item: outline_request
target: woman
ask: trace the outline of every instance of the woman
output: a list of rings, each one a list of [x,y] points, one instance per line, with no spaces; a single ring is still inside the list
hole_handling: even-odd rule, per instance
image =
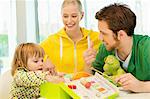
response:
[[[94,31],[85,29],[86,28],[81,28],[79,25],[80,22],[83,17],[84,14],[82,10],[82,6],[80,0],[64,0],[61,9],[61,13],[64,26],[64,27],[55,34],[54,35],[50,35],[47,39],[42,42],[41,45],[44,49],[46,53],[49,57],[52,62],[56,67],[56,70],[60,72],[71,73],[79,72],[84,70],[84,66],[83,53],[89,46],[90,48],[90,42],[93,42],[93,46],[95,50],[97,50],[99,45],[102,42],[98,40],[98,37],[99,33]]]

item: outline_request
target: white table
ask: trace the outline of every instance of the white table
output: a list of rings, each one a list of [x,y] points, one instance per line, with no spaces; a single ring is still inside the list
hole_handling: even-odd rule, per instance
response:
[[[150,93],[134,93],[127,91],[120,90],[119,96],[121,96],[116,99],[150,99]]]

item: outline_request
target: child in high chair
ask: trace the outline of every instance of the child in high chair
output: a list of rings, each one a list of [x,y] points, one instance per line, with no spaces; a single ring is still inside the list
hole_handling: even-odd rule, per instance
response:
[[[44,51],[39,45],[32,43],[21,43],[16,49],[13,60],[12,65],[12,69],[11,71],[14,81],[13,81],[10,93],[12,95],[9,97],[13,98],[15,97],[19,99],[35,99],[40,97],[40,85],[46,82],[50,82],[55,83],[64,82],[64,80],[61,75],[57,75],[59,74],[55,71],[55,68],[48,59],[47,57],[44,62]]]

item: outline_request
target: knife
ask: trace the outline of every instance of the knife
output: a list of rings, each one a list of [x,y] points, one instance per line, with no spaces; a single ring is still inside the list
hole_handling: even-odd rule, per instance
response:
[[[121,86],[121,85],[119,82],[115,82],[111,77],[104,73],[103,73],[100,71],[92,67],[90,69],[95,71],[96,72],[100,74],[105,78],[109,80],[111,82],[117,86]]]

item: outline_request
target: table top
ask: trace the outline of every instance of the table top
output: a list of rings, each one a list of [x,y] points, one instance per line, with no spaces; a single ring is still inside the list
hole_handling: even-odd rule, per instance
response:
[[[119,95],[121,97],[116,98],[119,99],[150,99],[150,93],[136,93],[128,91],[125,91],[121,89]]]

